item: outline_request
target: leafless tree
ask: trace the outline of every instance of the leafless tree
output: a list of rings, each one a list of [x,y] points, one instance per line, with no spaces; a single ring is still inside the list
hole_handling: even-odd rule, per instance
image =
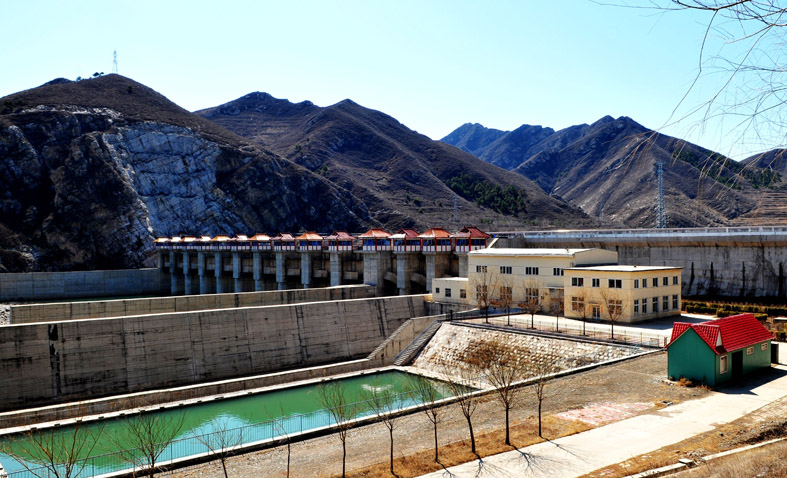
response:
[[[468,427],[471,443],[471,452],[477,455],[476,450],[476,444],[472,422],[472,417],[476,410],[478,403],[478,396],[473,393],[472,380],[477,376],[473,373],[475,367],[468,368],[446,369],[442,372],[446,375],[454,377],[451,381],[447,382],[452,394],[456,398],[456,403],[466,420]]]
[[[624,295],[617,289],[611,288],[601,288],[600,294],[607,310],[607,315],[610,321],[611,329],[611,338],[614,338],[614,324],[622,318],[627,302]]]
[[[318,397],[322,406],[326,409],[333,419],[337,427],[337,435],[342,444],[342,477],[346,477],[346,446],[349,430],[351,426],[350,422],[356,415],[355,404],[351,403],[346,393],[345,387],[336,381],[332,381],[318,386]]]
[[[505,310],[507,317],[507,325],[511,326],[510,317],[510,313],[513,303],[513,281],[510,275],[506,274],[501,274],[499,283],[497,300],[501,309]]]
[[[543,403],[546,397],[546,385],[553,376],[560,368],[549,362],[547,358],[542,358],[533,362],[531,366],[531,372],[534,373],[535,380],[532,387],[537,399],[538,405],[538,436],[543,438],[542,427],[542,417]]]
[[[422,411],[433,426],[434,446],[435,454],[434,458],[435,462],[439,463],[438,425],[442,420],[442,407],[435,403],[441,397],[436,387],[427,379],[417,375],[415,378],[410,379],[408,383],[409,393],[413,400],[423,405]]]
[[[550,310],[556,319],[556,331],[559,332],[559,319],[560,315],[564,313],[564,298],[562,295],[555,293],[555,295],[552,295],[549,300],[550,300],[549,304]]]
[[[279,410],[280,408],[279,418],[273,421],[273,426],[279,437],[284,437],[287,455],[286,476],[288,478],[290,477],[291,465],[291,444],[292,444],[286,424],[288,419],[285,415],[283,406],[280,403]],[[270,412],[268,416],[272,416]]]
[[[498,401],[503,405],[505,412],[505,443],[511,446],[510,435],[510,411],[523,389],[515,384],[525,379],[528,375],[526,370],[521,366],[520,361],[522,354],[499,339],[481,341],[474,347],[471,355],[467,360],[478,370],[479,375],[483,375],[484,379],[494,387]]]
[[[586,335],[586,322],[589,315],[590,305],[588,302],[589,299],[589,295],[586,288],[580,288],[573,292],[572,291],[571,302],[571,310],[577,314],[582,322],[582,336]]]
[[[245,429],[242,427],[232,427],[228,418],[225,418],[212,424],[212,432],[200,435],[195,433],[194,438],[207,448],[210,454],[217,458],[220,461],[225,478],[229,478],[226,464],[227,460],[233,453],[238,448],[244,443],[245,435]]]
[[[394,432],[397,417],[395,413],[398,409],[397,397],[389,389],[383,388],[386,386],[379,384],[375,384],[369,389],[365,389],[362,393],[362,397],[376,415],[381,421],[387,429],[389,433],[389,445],[390,443],[389,455],[390,471],[392,475],[396,476],[394,469]]]
[[[112,439],[117,447],[122,450],[121,455],[136,468],[142,470],[148,477],[153,478],[157,471],[157,466],[163,453],[172,443],[181,431],[185,420],[185,413],[173,411],[165,413],[141,412],[124,419],[121,429]]]
[[[488,267],[495,267],[493,266],[478,266],[479,270],[470,274],[469,287],[470,291],[475,294],[474,299],[478,308],[484,312],[486,321],[488,324],[489,313],[489,309],[494,299],[495,290],[499,281],[499,274],[493,271],[488,270]]]
[[[534,279],[528,279],[523,281],[521,287],[522,291],[523,301],[517,304],[519,307],[528,312],[531,316],[531,329],[535,328],[534,325],[534,315],[542,309],[541,289],[542,285],[541,281]]]
[[[81,420],[84,414],[80,412],[74,424],[67,427],[48,430],[29,430],[23,433],[5,438],[0,443],[0,452],[9,456],[19,463],[30,474],[39,478],[73,478],[82,474],[89,461],[85,459],[90,456],[98,443],[102,434],[104,426],[102,421],[88,425]]]

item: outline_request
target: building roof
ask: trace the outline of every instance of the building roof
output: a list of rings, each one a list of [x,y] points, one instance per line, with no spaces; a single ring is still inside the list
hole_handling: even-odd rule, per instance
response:
[[[737,350],[772,339],[773,335],[757,320],[752,313],[737,315],[697,324],[678,322],[674,323],[672,334],[668,347],[690,328],[718,355]]]
[[[435,239],[450,238],[451,234],[442,227],[435,228],[431,228],[425,232],[416,237],[427,239]]]
[[[212,241],[217,242],[224,242],[229,241],[231,240],[229,236],[224,234],[222,234],[215,236],[212,240]]]
[[[314,241],[323,239],[324,238],[315,232],[311,231],[307,232],[305,232],[299,236],[294,239],[299,240],[309,240]]]
[[[191,236],[187,236],[182,239],[184,240],[182,241],[190,243],[199,240],[195,237]]]
[[[663,271],[681,269],[683,267],[674,266],[676,267],[664,266],[649,266],[627,265],[590,265],[588,266],[577,266],[565,269],[566,270],[584,270],[618,272],[644,272]]]
[[[270,241],[272,239],[267,234],[261,233],[257,233],[250,238],[250,240],[264,242]]]
[[[413,229],[403,229],[398,230],[395,234],[391,235],[391,238],[396,239],[416,239],[419,237],[419,233]]]
[[[200,241],[203,242],[209,242],[212,240],[211,237],[212,236],[204,235],[200,237]]]
[[[248,235],[240,234],[238,235],[236,235],[234,239],[233,237],[233,240],[238,241],[248,241],[249,239]]]
[[[165,243],[170,242],[170,238],[164,237],[159,237],[154,240],[155,243]]]
[[[469,279],[465,277],[444,277],[440,278],[434,278],[433,281],[435,280],[442,281],[461,282],[465,283],[469,282]]]
[[[279,234],[272,238],[272,240],[283,241],[294,241],[294,237],[289,233],[279,233]]]
[[[468,252],[472,255],[485,256],[533,256],[572,257],[578,253],[595,250],[590,248],[573,249],[559,248],[488,248]]]
[[[392,235],[380,228],[373,228],[358,237],[362,239],[385,239],[390,237]]]
[[[348,240],[352,240],[355,238],[354,237],[345,231],[334,231],[334,233],[325,237],[324,239],[327,240],[341,240],[345,241]]]
[[[466,226],[456,233],[452,235],[452,237],[459,238],[488,238],[493,237],[478,228],[474,226]]]

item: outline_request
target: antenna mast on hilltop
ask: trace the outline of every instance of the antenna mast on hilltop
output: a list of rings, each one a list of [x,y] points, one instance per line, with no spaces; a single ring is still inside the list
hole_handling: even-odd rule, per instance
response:
[[[658,192],[658,220],[657,228],[666,228],[665,209],[664,192],[663,169],[663,161],[659,160],[657,164]]]
[[[113,52],[113,72],[114,74],[118,74],[117,54],[117,52],[115,49]]]

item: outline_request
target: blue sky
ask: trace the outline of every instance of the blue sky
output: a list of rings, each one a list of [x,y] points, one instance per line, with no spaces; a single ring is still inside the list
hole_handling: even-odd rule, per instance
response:
[[[559,128],[595,121],[605,115],[628,116],[653,129],[665,126],[697,72],[699,47],[704,31],[703,16],[684,12],[661,14],[648,10],[608,6],[585,0],[554,2],[526,1],[239,1],[73,1],[3,1],[4,26],[0,31],[0,96],[36,86],[57,77],[75,78],[99,71],[112,72],[112,52],[117,49],[119,73],[152,87],[186,109],[195,110],[223,103],[257,90],[296,102],[309,100],[324,107],[347,98],[391,115],[411,128],[437,140],[467,121],[509,131],[525,123]],[[744,145],[734,142],[725,125],[714,121],[702,127],[692,119],[662,130],[739,159],[777,145],[763,140]],[[707,77],[684,103],[688,107],[698,105],[718,88],[720,77]]]

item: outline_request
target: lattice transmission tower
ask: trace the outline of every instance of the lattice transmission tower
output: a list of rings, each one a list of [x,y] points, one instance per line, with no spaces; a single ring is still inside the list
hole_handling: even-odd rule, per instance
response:
[[[664,193],[663,166],[663,161],[659,160],[657,164],[658,192],[658,207],[657,228],[666,228],[665,206]]]

